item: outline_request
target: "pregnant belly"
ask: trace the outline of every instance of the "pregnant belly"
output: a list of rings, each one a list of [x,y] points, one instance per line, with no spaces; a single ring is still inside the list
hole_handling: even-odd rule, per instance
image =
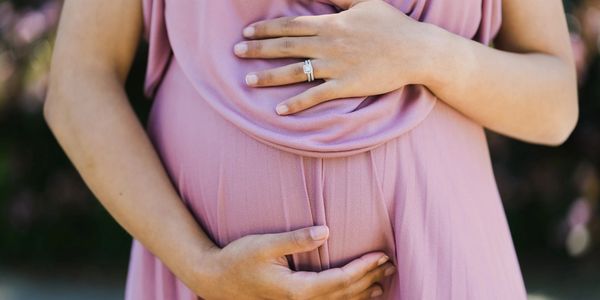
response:
[[[271,147],[256,140],[225,119],[198,95],[174,59],[168,70],[155,98],[148,125],[148,131],[176,188],[200,225],[219,247],[223,247],[232,241],[249,234],[283,232],[314,225],[328,225],[331,235],[323,246],[311,252],[295,254],[287,257],[293,270],[318,271],[343,265],[367,252],[384,250],[398,268],[396,274],[383,280],[384,299],[492,299],[494,294],[500,299],[524,299],[524,290],[517,260],[494,178],[484,133],[482,128],[440,101],[425,120],[409,132],[369,151],[344,157],[329,158],[305,157]]]
[[[288,257],[294,269],[318,271],[343,265],[367,252],[381,250],[393,256],[395,250],[390,211],[392,186],[379,181],[386,175],[386,182],[392,182],[393,165],[384,166],[382,159],[377,163],[371,151],[340,158],[327,158],[305,157],[273,148],[252,138],[223,118],[196,94],[174,59],[155,97],[148,125],[149,133],[175,186],[199,223],[216,244],[222,247],[234,240],[249,234],[282,232],[314,225],[329,225],[330,237],[323,247],[317,250]]]

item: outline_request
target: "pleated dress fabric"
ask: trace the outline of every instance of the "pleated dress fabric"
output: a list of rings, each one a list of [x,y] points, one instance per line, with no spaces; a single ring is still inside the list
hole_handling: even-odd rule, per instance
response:
[[[283,232],[314,225],[327,225],[331,231],[328,241],[316,250],[288,256],[292,270],[318,271],[342,266],[365,253],[379,250],[388,253],[398,270],[393,276],[383,280],[384,294],[377,299],[527,299],[522,276],[494,176],[483,128],[436,97],[423,86],[411,85],[385,94],[334,100],[290,116],[278,116],[273,109],[277,103],[323,81],[265,88],[246,87],[244,74],[302,61],[298,59],[240,59],[233,54],[233,45],[242,40],[241,30],[252,22],[284,16],[330,14],[341,10],[328,1],[300,0],[143,0],[145,35],[150,47],[145,93],[154,100],[147,127],[148,132],[179,194],[202,228],[220,248],[247,234]],[[386,1],[417,21],[432,23],[462,36],[487,45],[497,33],[501,23],[501,0],[392,0]],[[126,300],[178,300],[198,298],[159,260],[134,238],[132,245],[125,295]]]

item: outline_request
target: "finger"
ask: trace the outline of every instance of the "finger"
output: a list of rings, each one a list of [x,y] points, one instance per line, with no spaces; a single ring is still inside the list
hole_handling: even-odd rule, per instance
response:
[[[383,253],[379,252],[372,252],[364,255],[352,261],[340,268],[333,268],[318,273],[310,272],[294,272],[292,275],[297,282],[297,285],[301,286],[301,293],[309,298],[325,294],[330,294],[342,290],[348,289],[353,284],[362,278],[370,271],[385,263],[390,258]]]
[[[337,86],[337,82],[334,80],[330,80],[309,89],[279,104],[276,108],[276,112],[281,115],[287,115],[296,113],[314,106],[323,102],[331,100],[336,98]]]
[[[277,258],[286,255],[311,251],[317,248],[328,238],[329,232],[327,226],[314,226],[312,227],[304,228],[288,232],[268,234],[260,235],[259,256],[266,258]]]
[[[317,45],[317,37],[281,37],[269,39],[238,42],[234,47],[234,52],[238,57],[247,58],[287,58],[300,57],[298,58],[313,57],[316,55]]]
[[[258,87],[271,86],[275,86],[296,83],[307,81],[308,78],[303,69],[304,62],[297,63],[288,65],[263,71],[250,73],[246,76],[246,83],[250,86]],[[313,67],[315,79],[320,78],[327,78],[331,75],[328,72],[328,68],[323,64],[321,60],[315,59],[311,61]]]
[[[318,15],[316,16],[289,16],[259,21],[251,24],[242,30],[245,38],[264,38],[286,36],[304,36],[317,35],[322,21],[327,15]]]
[[[354,300],[371,299],[382,295],[383,293],[383,289],[379,284],[375,284],[363,291],[356,296],[349,299]]]
[[[393,275],[395,271],[395,266],[390,262],[388,262],[369,272],[355,283],[350,286],[346,291],[342,291],[352,296],[359,294],[384,278],[384,277]]]

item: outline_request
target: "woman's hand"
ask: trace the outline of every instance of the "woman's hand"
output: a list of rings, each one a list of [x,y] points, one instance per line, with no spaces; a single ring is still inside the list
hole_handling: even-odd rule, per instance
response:
[[[237,56],[244,58],[283,58],[287,57],[312,58],[315,79],[324,79],[325,82],[282,102],[275,110],[280,114],[293,114],[323,102],[337,98],[374,95],[388,92],[409,84],[420,84],[422,79],[421,71],[428,62],[423,50],[432,39],[428,33],[432,25],[415,21],[391,5],[381,0],[338,0],[333,3],[344,9],[349,8],[341,13],[312,16],[284,17],[256,22],[245,28],[242,35],[252,40],[238,43],[233,49]],[[245,81],[252,87],[263,87],[297,83],[306,81],[307,77],[303,70],[303,62],[248,74]]]
[[[340,268],[333,268],[318,273],[314,272],[291,271],[285,256],[290,254],[311,251],[322,245],[328,236],[328,228],[319,226],[323,231],[311,234],[310,227],[284,233],[253,235],[246,236],[232,242],[222,249],[215,248],[214,252],[207,255],[200,268],[202,273],[196,281],[199,286],[192,287],[199,296],[207,300],[220,299],[368,299],[382,294],[381,286],[376,283],[386,275],[392,275],[395,269],[387,256],[380,252],[368,253]]]

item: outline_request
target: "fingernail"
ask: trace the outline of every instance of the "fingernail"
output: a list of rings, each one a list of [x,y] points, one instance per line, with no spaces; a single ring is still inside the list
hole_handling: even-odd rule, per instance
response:
[[[326,226],[317,226],[319,227],[315,227],[311,228],[310,233],[312,239],[315,240],[320,240],[324,239],[327,235],[328,234],[328,230]]]
[[[253,85],[257,84],[258,80],[258,77],[254,74],[248,74],[247,76],[246,74],[245,80],[247,85]]]
[[[247,47],[246,43],[239,43],[234,46],[234,52],[237,54],[244,54],[248,49],[248,45]]]
[[[377,289],[371,293],[371,298],[374,298],[379,296],[383,294],[381,293],[383,293],[381,289]]]
[[[388,268],[384,271],[384,276],[388,276],[392,275],[395,271],[395,267],[393,266],[392,266]]]
[[[287,113],[289,109],[286,105],[282,104],[283,105],[278,105],[276,108],[277,113],[279,114],[283,114]]]
[[[247,27],[243,29],[243,35],[246,37],[250,37],[254,35],[255,31],[254,27],[252,26],[248,27]]]
[[[389,257],[386,255],[385,255],[379,259],[377,263],[378,266],[380,266],[389,260]]]

